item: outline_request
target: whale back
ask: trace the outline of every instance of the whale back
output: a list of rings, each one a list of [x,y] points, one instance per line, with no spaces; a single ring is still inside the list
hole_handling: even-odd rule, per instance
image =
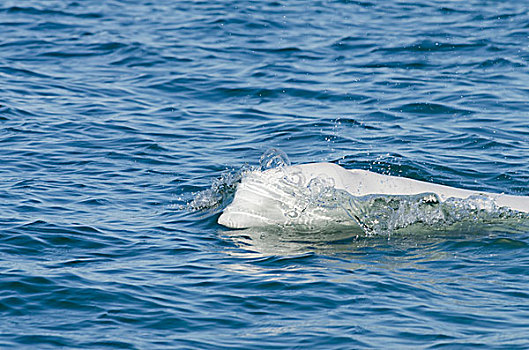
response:
[[[217,222],[229,228],[244,228],[274,225],[320,225],[332,223],[361,227],[360,212],[371,210],[365,206],[372,206],[372,201],[364,198],[380,197],[387,199],[391,196],[410,197],[412,201],[438,203],[453,200],[467,200],[466,205],[480,210],[493,210],[497,207],[504,207],[517,211],[529,213],[529,197],[504,195],[462,189],[400,177],[379,174],[363,170],[347,170],[338,165],[330,163],[311,163],[299,165],[281,167],[260,171],[253,171],[246,174],[238,185],[232,203],[226,207]],[[443,215],[440,209],[438,216]]]

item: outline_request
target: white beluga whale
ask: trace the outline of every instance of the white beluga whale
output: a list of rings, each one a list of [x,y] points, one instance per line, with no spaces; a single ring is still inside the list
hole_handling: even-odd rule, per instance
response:
[[[256,170],[245,173],[237,187],[233,200],[224,210],[218,219],[218,223],[229,228],[241,228],[264,227],[274,225],[309,225],[313,226],[335,223],[356,226],[362,229],[368,226],[378,225],[381,220],[386,220],[386,226],[404,227],[415,222],[432,223],[458,219],[462,213],[451,214],[447,208],[457,208],[472,216],[482,212],[521,213],[529,214],[529,197],[468,190],[401,177],[380,174],[365,170],[348,170],[338,165],[330,163],[312,163],[292,166],[283,166],[262,171]]]

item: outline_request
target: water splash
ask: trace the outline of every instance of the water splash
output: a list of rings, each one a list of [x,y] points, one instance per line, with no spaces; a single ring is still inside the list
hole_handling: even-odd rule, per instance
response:
[[[193,211],[209,211],[216,213],[224,208],[231,200],[241,179],[248,173],[255,170],[260,170],[262,171],[270,169],[283,167],[291,165],[289,158],[284,152],[276,148],[269,148],[260,158],[260,165],[258,169],[244,164],[240,169],[233,169],[221,174],[221,176],[213,181],[210,188],[193,194],[193,199],[186,205],[187,209]]]
[[[211,211],[215,213],[223,209],[231,200],[236,190],[237,186],[244,174],[252,170],[249,166],[244,166],[237,170],[231,170],[224,173],[218,178],[213,181],[210,188],[196,193],[193,195],[193,199],[187,204],[187,209],[194,211]]]
[[[506,208],[497,206],[493,199],[483,195],[470,197],[465,199],[450,198],[443,203],[435,193],[423,193],[425,194],[396,196],[382,195],[371,195],[363,197],[357,197],[346,194],[342,195],[349,197],[348,201],[340,204],[348,215],[357,222],[357,223],[367,235],[388,235],[399,232],[414,231],[448,230],[457,225],[469,227],[479,225],[485,225],[495,223],[517,223],[529,220],[529,215]]]
[[[279,167],[291,166],[291,163],[287,155],[282,151],[276,148],[269,148],[260,158],[260,170],[262,171]]]

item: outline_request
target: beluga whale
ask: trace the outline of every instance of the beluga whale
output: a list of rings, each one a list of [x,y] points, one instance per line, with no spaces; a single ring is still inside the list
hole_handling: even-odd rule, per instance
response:
[[[452,223],[465,219],[472,220],[482,217],[510,217],[518,215],[529,218],[529,197],[463,189],[401,177],[381,174],[366,170],[353,169],[349,170],[333,163],[309,163],[298,165],[285,164],[270,169],[249,171],[243,175],[237,186],[232,202],[226,207],[218,218],[218,223],[228,228],[237,229],[273,226],[303,225],[311,227],[332,224],[346,225],[370,232],[381,230],[392,230],[416,224],[429,225]]]

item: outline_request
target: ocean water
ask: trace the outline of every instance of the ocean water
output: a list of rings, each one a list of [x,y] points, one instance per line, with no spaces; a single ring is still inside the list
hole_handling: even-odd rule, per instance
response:
[[[435,224],[407,234],[385,230],[373,234],[353,235],[346,230],[279,228],[271,230],[230,230],[217,224],[217,219],[246,170],[259,166],[259,158],[271,147],[286,153],[293,164],[328,161],[350,169],[363,169],[469,189],[529,196],[529,4],[523,1],[472,0],[438,1],[423,0],[219,1],[118,0],[102,1],[4,0],[0,6],[0,347],[19,349],[219,349],[261,349],[452,348],[529,349],[529,225],[524,219],[487,222],[456,228]]]

